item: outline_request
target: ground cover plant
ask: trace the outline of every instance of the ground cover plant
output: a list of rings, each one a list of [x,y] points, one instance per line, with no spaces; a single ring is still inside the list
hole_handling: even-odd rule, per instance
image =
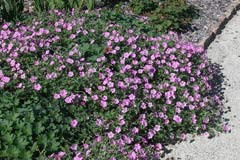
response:
[[[109,16],[109,12],[99,10],[91,13],[76,13],[72,11],[71,15],[55,10],[50,15],[29,19],[24,22],[14,24],[5,22],[1,27],[0,36],[0,148],[0,158],[5,159],[94,159],[104,160],[109,159],[149,159],[154,158],[158,159],[168,144],[186,139],[186,134],[190,133],[203,134],[207,137],[213,135],[215,129],[222,129],[220,116],[222,111],[221,101],[217,95],[210,95],[211,89],[211,82],[214,71],[203,49],[191,43],[180,41],[174,31],[161,36],[152,36],[139,30],[136,20],[132,25],[130,18],[124,16],[117,21],[113,21]]]

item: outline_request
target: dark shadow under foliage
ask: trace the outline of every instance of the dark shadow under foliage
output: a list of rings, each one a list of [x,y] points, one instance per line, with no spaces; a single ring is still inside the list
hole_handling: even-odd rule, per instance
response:
[[[214,72],[213,77],[210,82],[212,86],[212,89],[210,93],[210,96],[218,95],[221,98],[219,99],[224,99],[224,92],[225,88],[223,88],[223,84],[225,76],[223,75],[222,71],[223,69],[221,65],[216,63],[211,63],[211,68],[212,68]]]

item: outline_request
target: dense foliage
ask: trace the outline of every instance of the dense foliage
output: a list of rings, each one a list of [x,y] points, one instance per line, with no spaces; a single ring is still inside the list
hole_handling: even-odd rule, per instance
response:
[[[71,15],[55,10],[53,14],[31,19],[25,22],[13,24],[5,23],[1,26],[0,39],[0,159],[45,159],[46,157],[58,159],[99,159],[103,160],[110,159],[148,159],[154,157],[159,158],[161,151],[170,143],[186,139],[186,133],[204,134],[208,138],[219,125],[221,109],[221,102],[217,95],[209,96],[213,71],[203,49],[192,44],[180,41],[174,32],[161,36],[149,36],[148,32],[143,32],[137,21],[125,16],[119,17],[118,21],[113,21],[108,12],[104,11],[77,14],[72,11]]]
[[[62,0],[32,0],[31,4],[33,7],[34,14],[38,13],[42,14],[50,10],[57,9],[68,11],[74,10],[77,11],[82,11],[86,9],[90,11],[95,8],[101,8],[109,11],[113,11],[110,16],[112,16],[116,11],[118,14],[122,14],[129,17],[129,13],[133,12],[135,14],[131,14],[132,18],[142,17],[142,25],[147,24],[143,27],[152,26],[151,30],[155,32],[166,32],[170,29],[176,31],[184,31],[188,28],[191,23],[192,19],[197,17],[197,11],[194,7],[187,4],[185,0],[129,0],[131,1],[123,0]],[[13,20],[16,21],[21,18],[21,19],[28,18],[28,13],[22,14],[23,10],[25,5],[23,0],[11,0],[7,1],[5,0],[0,0],[0,18],[3,18],[3,20],[9,21]],[[113,20],[117,22],[117,17]],[[26,5],[24,9],[28,9]]]

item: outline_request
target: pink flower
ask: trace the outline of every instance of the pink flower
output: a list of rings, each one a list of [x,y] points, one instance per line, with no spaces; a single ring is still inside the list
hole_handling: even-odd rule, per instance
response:
[[[36,66],[38,66],[40,64],[39,61],[35,61],[34,64]]]
[[[128,154],[128,158],[131,160],[136,160],[137,158],[137,154],[133,151]]]
[[[101,136],[97,136],[96,138],[96,142],[100,142],[101,140]]]
[[[89,147],[89,145],[85,143],[84,142],[83,147],[84,149],[88,149]]]
[[[107,96],[103,96],[102,99],[104,101],[105,101],[109,98]]]
[[[74,151],[76,151],[78,146],[77,144],[72,144],[74,145],[71,145],[70,149]]]
[[[128,99],[123,99],[122,104],[124,106],[129,106],[130,104],[130,100]]]
[[[61,159],[66,153],[62,151],[61,150],[58,154],[54,154],[54,153],[49,156],[49,158],[55,158],[55,160],[61,160]]]
[[[35,76],[31,76],[29,80],[30,80],[31,83],[37,82],[36,81],[37,78]]]
[[[122,118],[119,122],[119,125],[122,126],[125,124],[125,120],[123,119]]]
[[[154,129],[156,132],[160,131],[160,125],[155,125]]]
[[[105,38],[108,38],[110,35],[110,33],[108,32],[104,32],[103,34]]]
[[[186,140],[186,134],[184,133],[181,134],[181,139],[184,140]]]
[[[67,96],[67,91],[65,89],[60,91],[60,96],[64,98]]]
[[[116,127],[115,130],[116,133],[120,133],[121,132],[121,128],[120,127]]]
[[[5,83],[8,83],[10,80],[10,78],[5,76],[0,79]]]
[[[148,83],[147,83],[143,86],[147,89],[151,89],[152,87],[152,85]]]
[[[119,39],[121,42],[124,41],[124,37],[122,36],[120,36]]]
[[[195,108],[195,106],[191,105],[189,105],[189,109],[191,110],[194,110]]]
[[[125,135],[123,135],[123,139],[125,143],[130,144],[132,143],[133,140],[134,139]]]
[[[90,97],[95,101],[98,100],[98,96],[96,95],[94,95]]]
[[[75,160],[83,160],[83,158],[79,155],[80,156],[76,156],[72,159]]]
[[[70,39],[73,39],[77,36],[75,34],[71,34],[70,37]]]
[[[147,60],[148,59],[144,56],[142,57],[141,58],[141,62],[146,62]]]
[[[5,30],[8,29],[8,25],[6,24],[5,24],[1,27]]]
[[[141,145],[139,144],[135,144],[134,146],[134,150],[137,152],[141,149]]]
[[[61,28],[55,28],[56,33],[57,32],[61,32]]]
[[[119,104],[119,100],[116,98],[113,100],[114,104]]]
[[[152,139],[154,136],[154,132],[150,131],[148,133],[148,139]]]
[[[152,108],[153,106],[152,102],[149,102],[148,105],[149,108]]]
[[[162,45],[164,49],[168,47],[166,46],[168,46],[166,42],[163,42]]]
[[[145,103],[142,103],[140,107],[143,109],[146,109],[147,107]]]
[[[72,99],[73,100],[71,96],[70,96],[66,98],[65,97],[65,101],[67,104],[72,103]]]
[[[208,132],[204,132],[203,135],[204,137],[208,138],[210,136]]]
[[[32,52],[36,51],[36,49],[33,45],[32,47],[31,45],[30,50]]]
[[[64,156],[66,153],[61,151],[58,153],[58,157],[60,157],[60,158]]]
[[[67,25],[67,30],[70,31],[72,30],[72,25],[70,24]]]
[[[129,97],[130,100],[135,100],[135,95],[134,94],[130,94]]]
[[[98,90],[103,91],[104,91],[106,87],[104,86],[98,86]]]
[[[88,157],[90,155],[91,151],[92,150],[87,150],[86,153],[86,157]]]
[[[101,100],[100,105],[101,107],[106,108],[107,106],[107,102],[103,100]]]
[[[134,134],[137,134],[139,131],[139,129],[135,127],[130,131]]]
[[[67,58],[66,62],[70,64],[73,64],[74,62],[74,60],[70,58]]]
[[[113,82],[108,82],[108,84],[107,84],[109,88],[111,88],[115,85],[114,84]]]
[[[70,71],[69,73],[68,71],[68,77],[70,77],[70,78],[74,76],[74,73]]]
[[[73,128],[75,128],[77,126],[78,122],[75,118],[74,120],[70,121],[72,122],[70,123]]]
[[[54,94],[54,99],[60,99],[60,94]]]
[[[103,121],[101,119],[97,119],[96,122],[97,127],[98,126],[102,126],[103,125]]]
[[[42,88],[40,84],[34,84],[33,89],[37,91],[38,91]]]
[[[24,87],[23,83],[19,83],[17,86],[17,88],[24,88]],[[1,88],[1,84],[0,86]],[[0,81],[0,83],[1,83],[1,82]]]
[[[83,158],[80,153],[77,153],[73,159],[74,160],[83,160]]]
[[[140,123],[143,127],[147,127],[148,124],[146,120],[145,119],[141,119],[140,122]]]
[[[110,133],[107,133],[108,138],[111,139],[114,137],[114,133],[112,132],[108,132]]]
[[[163,146],[162,148],[162,144],[158,143],[155,145],[156,150],[162,150]]]
[[[174,115],[173,120],[177,123],[181,123],[182,122],[182,118],[180,116],[176,115]]]

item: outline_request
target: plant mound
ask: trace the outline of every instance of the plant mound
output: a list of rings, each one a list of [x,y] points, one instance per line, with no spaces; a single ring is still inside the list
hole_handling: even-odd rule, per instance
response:
[[[205,53],[203,49],[192,44],[180,41],[174,32],[162,36],[150,37],[144,34],[138,34],[132,29],[127,29],[117,22],[101,23],[101,13],[94,13],[95,21],[90,21],[93,17],[74,15],[69,18],[62,19],[63,13],[56,11],[52,18],[34,19],[31,24],[15,24],[6,23],[1,26],[0,39],[0,157],[14,159],[43,159],[48,158],[77,160],[84,159],[148,159],[154,157],[158,158],[167,145],[185,139],[187,133],[203,133],[207,136],[211,135],[218,122],[221,111],[221,102],[217,96],[210,96],[213,71]]]

